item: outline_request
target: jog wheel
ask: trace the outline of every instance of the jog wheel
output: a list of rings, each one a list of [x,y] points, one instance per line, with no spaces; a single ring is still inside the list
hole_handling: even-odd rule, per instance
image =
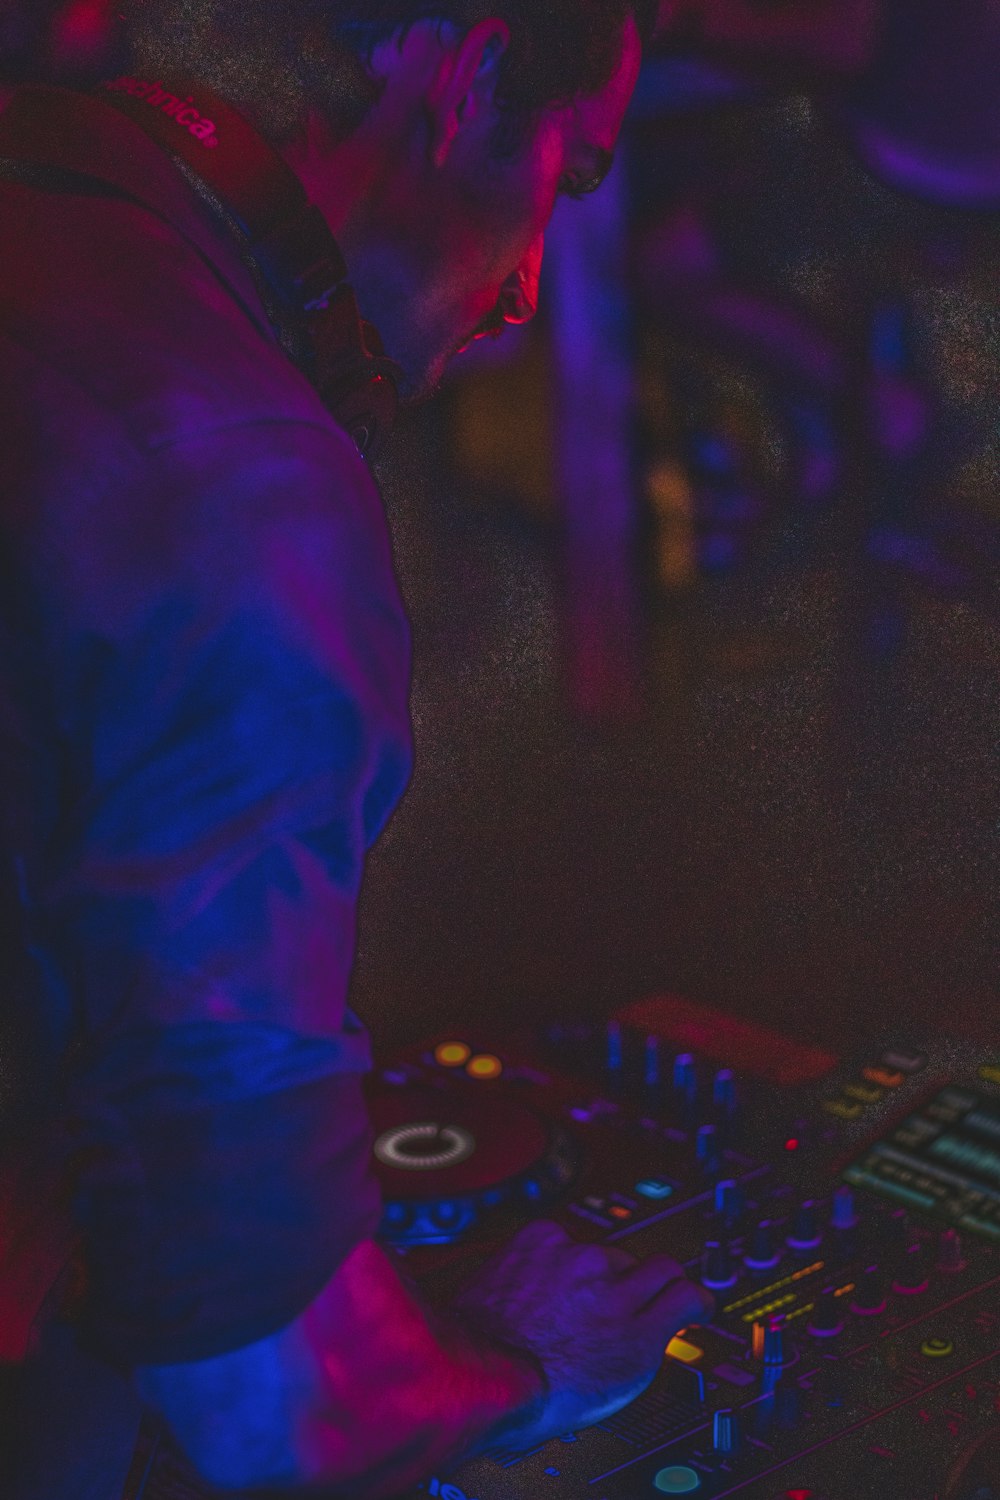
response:
[[[375,1131],[375,1167],[386,1203],[380,1238],[396,1246],[449,1244],[469,1233],[490,1211],[501,1206],[517,1211],[541,1210],[561,1193],[576,1174],[576,1150],[567,1133],[516,1099],[499,1093],[404,1086],[381,1086],[368,1100]]]

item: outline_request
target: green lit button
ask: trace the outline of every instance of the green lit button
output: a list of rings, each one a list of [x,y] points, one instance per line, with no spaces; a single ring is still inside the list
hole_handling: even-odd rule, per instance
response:
[[[666,1494],[677,1494],[692,1493],[701,1487],[700,1476],[688,1466],[676,1466],[662,1469],[655,1476],[654,1485],[657,1490]]]
[[[924,1356],[930,1358],[940,1358],[947,1357],[954,1353],[954,1345],[951,1340],[939,1337],[930,1337],[922,1345],[921,1351]]]

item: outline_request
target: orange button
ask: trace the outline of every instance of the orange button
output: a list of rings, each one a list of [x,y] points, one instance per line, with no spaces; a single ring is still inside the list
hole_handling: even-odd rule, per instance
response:
[[[488,1080],[498,1078],[503,1073],[503,1065],[498,1057],[487,1054],[482,1054],[471,1058],[466,1067],[466,1071],[469,1076],[478,1080]]]
[[[867,1080],[888,1089],[893,1089],[901,1086],[904,1081],[904,1075],[900,1073],[891,1071],[885,1068],[875,1067],[865,1067],[863,1071],[863,1077]]]
[[[471,1048],[464,1043],[452,1042],[442,1044],[437,1047],[434,1053],[435,1060],[439,1065],[447,1067],[461,1067],[471,1058]]]

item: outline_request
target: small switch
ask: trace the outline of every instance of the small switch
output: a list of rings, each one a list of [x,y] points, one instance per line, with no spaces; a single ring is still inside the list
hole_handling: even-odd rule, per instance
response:
[[[647,1199],[657,1201],[668,1199],[673,1193],[674,1185],[662,1179],[651,1178],[642,1180],[635,1185],[635,1191],[641,1196]]]
[[[892,1049],[882,1055],[881,1061],[889,1068],[907,1075],[913,1075],[923,1070],[927,1065],[928,1059],[926,1054],[905,1049]]]

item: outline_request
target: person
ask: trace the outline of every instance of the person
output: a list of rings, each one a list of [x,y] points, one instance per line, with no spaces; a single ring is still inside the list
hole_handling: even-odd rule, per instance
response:
[[[386,1497],[472,1454],[529,1446],[612,1413],[647,1386],[674,1331],[707,1315],[712,1300],[666,1255],[637,1262],[621,1249],[575,1244],[550,1220],[529,1224],[443,1308],[429,1308],[376,1237],[380,1216],[362,1088],[369,1042],[347,999],[364,854],[384,827],[410,775],[409,638],[376,485],[360,450],[383,424],[387,386],[414,402],[431,394],[456,350],[535,314],[546,228],[558,199],[592,192],[608,171],[653,15],[645,0],[284,0],[279,27],[266,0],[136,0],[123,14],[131,70],[91,94],[38,86],[20,90],[0,118],[0,382],[3,390],[0,741],[3,757],[0,904],[7,946],[0,1233],[0,1363],[18,1376],[8,1496],[104,1500],[121,1484],[140,1408],[161,1414],[200,1477],[224,1491]]]

